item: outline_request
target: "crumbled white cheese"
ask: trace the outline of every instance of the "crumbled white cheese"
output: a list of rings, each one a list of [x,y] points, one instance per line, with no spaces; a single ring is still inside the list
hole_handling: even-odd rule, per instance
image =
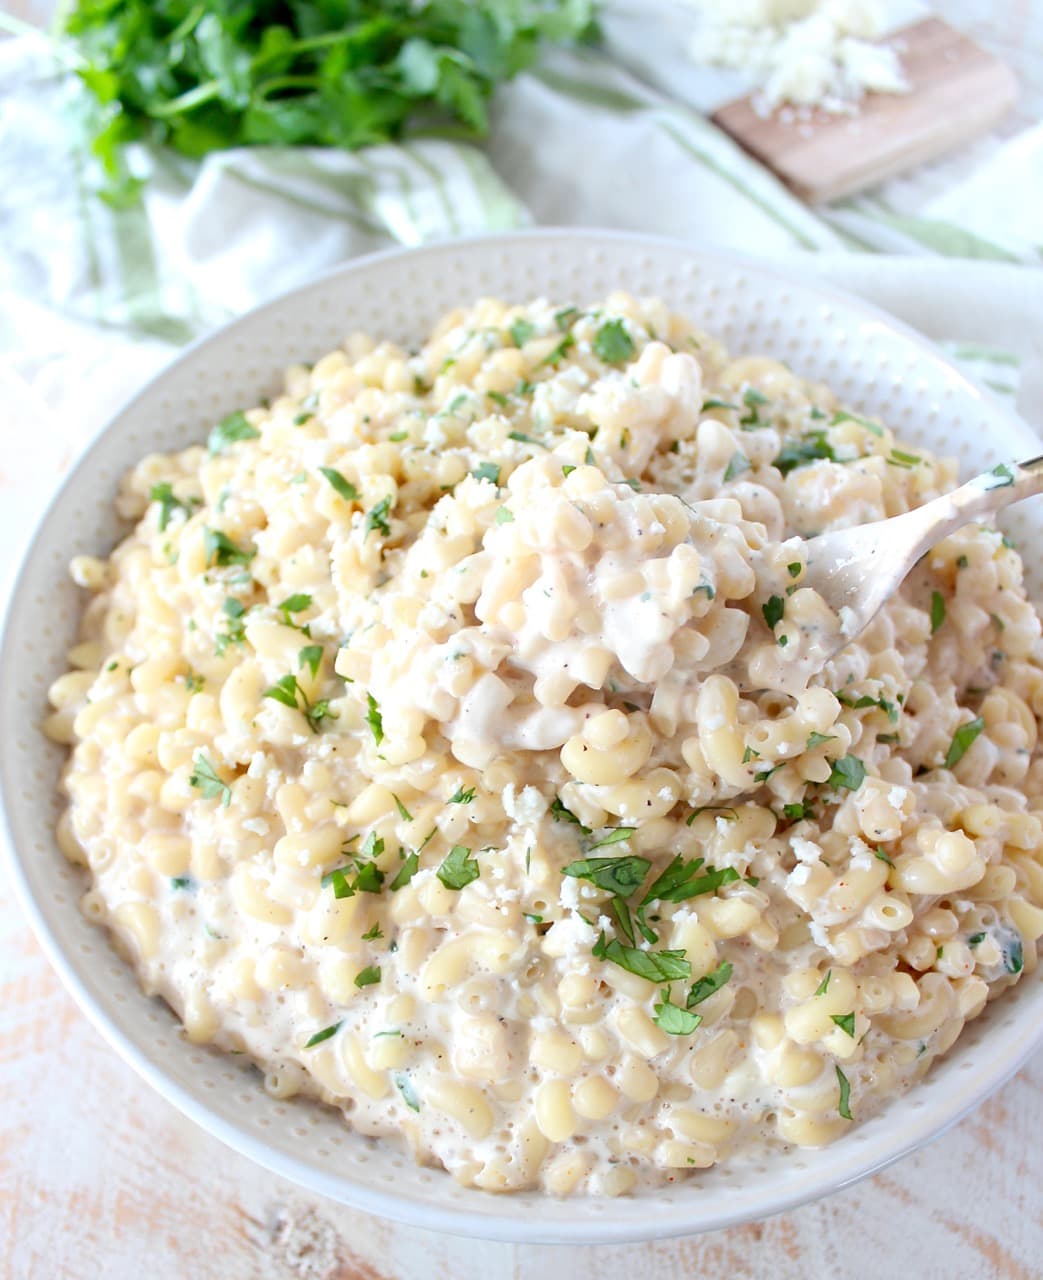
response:
[[[792,850],[800,863],[811,864],[819,862],[821,858],[821,848],[812,842],[800,836],[794,836],[791,840]]]
[[[898,785],[893,785],[888,794],[888,800],[891,805],[897,809],[901,809],[909,794],[907,789]]]
[[[853,637],[857,634],[859,627],[859,623],[858,616],[855,610],[848,606],[842,606],[838,613],[841,626],[841,633],[846,637]]]
[[[810,866],[806,863],[801,863],[790,872],[786,880],[786,888],[795,887],[799,887],[807,884],[810,878]]]
[[[503,790],[503,807],[506,814],[517,822],[529,825],[537,823],[547,811],[547,802],[538,789],[532,786],[526,786],[517,791],[513,783],[509,783]]]
[[[784,102],[807,108],[816,106],[833,113],[853,113],[866,91],[901,94],[910,90],[894,48],[870,42],[884,30],[881,5],[874,0],[732,0],[726,5],[717,0],[688,0],[701,10],[701,20],[689,46],[693,60],[737,69],[753,75],[759,87],[753,105],[766,115]]]
[[[832,950],[829,934],[827,928],[816,920],[812,919],[809,922],[809,930],[812,938],[816,945],[832,952]]]

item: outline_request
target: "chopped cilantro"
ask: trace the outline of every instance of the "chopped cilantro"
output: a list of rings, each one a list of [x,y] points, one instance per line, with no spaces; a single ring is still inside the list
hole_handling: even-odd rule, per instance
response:
[[[623,945],[616,939],[607,942],[603,931],[593,947],[593,955],[597,958],[613,963],[626,970],[651,982],[661,983],[690,977],[691,967],[683,950],[648,951]]]
[[[834,761],[828,784],[831,788],[836,789],[844,788],[853,791],[857,791],[864,781],[866,773],[863,762],[857,756],[847,755]]]
[[[701,977],[693,984],[686,1001],[686,1008],[690,1009],[703,1002],[722,988],[731,978],[733,971],[733,967],[730,962],[724,961],[714,971]]]
[[[205,798],[220,798],[223,806],[228,808],[232,795],[231,788],[218,774],[214,766],[204,754],[201,753],[195,757],[193,770],[189,778],[190,785],[200,790]]]
[[[519,348],[523,347],[536,332],[536,326],[527,320],[520,318],[510,324],[509,332],[514,345]]]
[[[378,984],[381,980],[381,966],[367,966],[360,971],[356,976],[354,980],[355,986],[361,989],[367,986]]]
[[[539,363],[537,367],[554,366],[562,359],[567,351],[575,345],[575,339],[571,333],[566,333],[556,345]]]
[[[976,718],[961,726],[954,734],[944,761],[944,767],[951,770],[963,757],[971,745],[983,731],[985,727],[985,721],[981,716]]]
[[[211,455],[223,454],[232,444],[242,441],[259,438],[260,432],[250,424],[243,412],[237,411],[226,416],[211,431],[208,438],[208,449]]]
[[[365,719],[371,730],[377,747],[381,744],[384,738],[382,715],[378,704],[372,694],[367,693],[367,711]]]
[[[186,518],[191,514],[191,509],[195,500],[191,499],[187,502],[178,499],[174,494],[172,487],[169,483],[161,483],[151,486],[149,494],[150,501],[159,503],[158,527],[160,532],[165,531],[174,512],[179,511],[183,512]]]
[[[835,453],[823,430],[817,430],[797,440],[787,442],[773,461],[773,465],[785,476],[793,470],[820,460],[836,461]]]
[[[935,589],[931,594],[930,609],[930,622],[932,635],[937,632],[944,623],[946,618],[946,605],[944,597]]]
[[[449,889],[459,890],[480,877],[480,870],[477,860],[472,858],[470,849],[461,845],[455,845],[436,871],[438,879]]]
[[[208,568],[216,565],[222,567],[234,564],[246,565],[257,555],[255,550],[243,550],[222,532],[208,526],[204,527],[204,543],[205,563]]]
[[[620,827],[612,830],[604,837],[600,839],[590,847],[592,850],[617,843],[629,839],[636,829],[635,827]]]
[[[783,597],[773,595],[762,607],[762,612],[765,622],[769,629],[774,630],[775,626],[783,619],[785,607],[785,601]]]
[[[584,858],[569,864],[562,869],[562,874],[570,877],[587,880],[599,887],[618,896],[627,897],[640,886],[651,865],[650,861],[638,856]]]
[[[337,469],[326,467],[320,467],[319,471],[339,496],[347,502],[358,501],[361,495],[355,486],[350,482]]]
[[[641,906],[646,906],[655,900],[671,902],[681,902],[697,896],[715,892],[719,887],[740,879],[737,870],[729,867],[718,869],[706,865],[704,875],[696,875],[704,866],[704,858],[696,858],[686,862],[681,854],[676,856],[651,886],[642,901]]]
[[[672,1003],[668,987],[661,991],[661,1001],[653,1006],[653,1020],[657,1026],[667,1034],[678,1036],[692,1034],[702,1022],[702,1017]]]
[[[1000,463],[979,480],[983,488],[988,490],[1014,485],[1015,477],[1010,465]]]
[[[317,675],[323,656],[323,646],[316,644],[301,647],[298,654],[298,669],[302,670],[307,666],[313,678]]]
[[[621,319],[606,321],[600,326],[594,339],[593,348],[599,359],[609,364],[619,364],[629,359],[633,354],[635,349],[634,344]]]
[[[838,425],[845,421],[850,421],[854,422],[878,437],[883,437],[883,429],[874,422],[847,411],[837,411],[833,416],[831,425]],[[812,417],[816,416],[813,410]]]
[[[390,536],[391,531],[388,516],[391,508],[392,500],[388,495],[375,505],[365,516],[364,529],[367,537],[370,532],[378,531],[385,537]]]
[[[850,1107],[850,1084],[840,1066],[836,1065],[835,1070],[839,1086],[838,1112],[841,1117],[848,1120],[853,1119]]]
[[[396,891],[408,885],[419,868],[419,856],[417,852],[411,852],[404,860],[396,875],[390,884],[390,891]]]
[[[310,1048],[315,1046],[334,1036],[343,1024],[343,1020],[338,1022],[327,1027],[313,1034],[305,1043],[304,1048]]]
[[[591,831],[581,823],[578,817],[562,803],[559,797],[555,796],[549,807],[550,814],[557,821],[563,821],[577,826],[585,834],[589,835]]]

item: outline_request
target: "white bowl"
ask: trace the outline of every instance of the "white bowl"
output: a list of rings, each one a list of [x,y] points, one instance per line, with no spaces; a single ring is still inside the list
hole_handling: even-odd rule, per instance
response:
[[[318,357],[356,328],[410,342],[447,309],[486,294],[520,302],[544,294],[562,302],[595,300],[615,288],[661,296],[738,351],[774,353],[802,374],[824,379],[855,408],[884,417],[905,438],[942,454],[958,454],[965,474],[1039,452],[1039,440],[914,333],[861,302],[733,258],[651,238],[616,233],[547,230],[382,254],[357,261],[256,310],[188,350],[118,414],[85,455],[42,520],[13,591],[0,652],[0,798],[5,809],[8,865],[26,912],[47,954],[75,999],[116,1050],[171,1103],[223,1141],[271,1170],[338,1201],[417,1226],[509,1241],[568,1243],[615,1242],[694,1233],[771,1215],[851,1183],[924,1144],[981,1102],[1026,1060],[1043,1030],[1043,966],[975,1021],[927,1079],[825,1150],[765,1151],[760,1159],[696,1173],[672,1186],[625,1198],[556,1200],[528,1192],[504,1197],[460,1187],[443,1171],[417,1167],[395,1145],[362,1138],[347,1129],[337,1112],[306,1101],[276,1102],[263,1091],[259,1075],[233,1058],[187,1043],[167,1006],[140,994],[134,975],[77,909],[85,878],[61,856],[52,833],[59,809],[55,787],[64,754],[38,730],[49,682],[62,672],[82,601],[65,572],[72,555],[106,553],[122,534],[112,506],[119,475],[148,452],[181,448],[204,437],[210,422],[275,390],[284,364]],[[1043,514],[1038,503],[1023,504],[1005,523],[1025,546],[1043,535]],[[1043,598],[1038,560],[1028,574],[1034,599]]]

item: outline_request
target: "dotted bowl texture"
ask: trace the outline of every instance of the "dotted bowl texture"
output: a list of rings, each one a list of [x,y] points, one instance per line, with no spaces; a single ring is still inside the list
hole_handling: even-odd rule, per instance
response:
[[[851,1183],[921,1145],[955,1122],[1010,1077],[1028,1056],[1043,1027],[1043,966],[972,1024],[928,1079],[827,1150],[764,1151],[758,1159],[679,1177],[676,1184],[625,1198],[559,1201],[531,1193],[499,1196],[460,1187],[442,1170],[416,1167],[395,1143],[364,1139],[348,1130],[337,1113],[307,1101],[278,1102],[263,1092],[260,1074],[225,1055],[187,1043],[167,1006],[141,995],[132,972],[77,910],[85,875],[65,862],[52,835],[59,808],[56,785],[64,754],[39,732],[48,684],[62,671],[83,600],[65,573],[72,555],[106,554],[123,533],[112,509],[119,476],[144,455],[202,441],[215,419],[277,390],[284,365],[321,356],[356,328],[405,343],[418,341],[444,311],[490,294],[518,303],[542,295],[562,303],[598,300],[614,289],[661,297],[740,353],[772,353],[801,374],[824,380],[855,410],[878,415],[913,444],[958,457],[964,478],[1006,459],[1038,454],[1038,439],[917,335],[861,302],[744,261],[649,237],[581,230],[544,230],[388,253],[358,260],[256,310],[188,350],[123,409],[85,455],[42,520],[13,592],[0,653],[0,782],[9,869],[40,942],[80,1006],[120,1054],[167,1099],[216,1136],[269,1169],[343,1203],[426,1228],[509,1241],[572,1243],[612,1242],[689,1234],[768,1216]],[[1033,597],[1043,599],[1040,563],[1031,552],[1043,534],[1043,511],[1038,500],[1022,504],[1004,522],[1025,553]]]

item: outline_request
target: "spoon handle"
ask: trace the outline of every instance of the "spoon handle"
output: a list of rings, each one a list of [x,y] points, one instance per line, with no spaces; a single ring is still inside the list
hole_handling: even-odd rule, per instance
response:
[[[818,591],[834,610],[845,615],[843,634],[838,636],[832,653],[859,634],[901,583],[917,561],[939,541],[965,525],[991,515],[1014,502],[1043,492],[1043,454],[1025,461],[1000,464],[970,480],[960,488],[902,514],[872,523],[829,532],[809,540],[804,584]]]
[[[941,539],[981,517],[994,514],[1012,503],[1043,492],[1043,455],[1020,462],[1002,463],[976,476],[956,490],[931,501],[909,513],[909,517],[915,517],[917,544],[915,554],[910,546],[910,559],[914,560]]]

